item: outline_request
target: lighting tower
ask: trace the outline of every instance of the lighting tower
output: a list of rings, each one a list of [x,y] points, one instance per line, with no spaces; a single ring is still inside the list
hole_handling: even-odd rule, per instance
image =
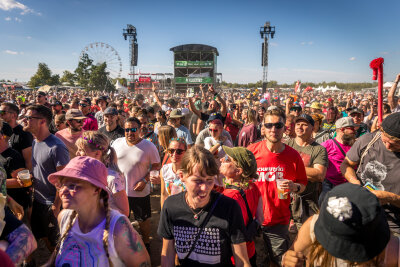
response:
[[[268,21],[263,25],[265,26],[260,27],[260,32],[261,38],[265,40],[264,41],[262,45],[262,62],[263,70],[262,91],[263,95],[266,92],[267,84],[268,61],[268,42],[270,37],[274,39],[275,31],[275,26],[270,26],[270,22]]]
[[[130,62],[130,75],[132,75],[132,78],[131,89],[135,89],[133,87],[134,83],[135,75],[134,77],[135,71],[135,66],[137,66],[138,55],[138,51],[137,34],[136,29],[133,25],[129,24],[127,24],[127,28],[123,30],[123,36],[126,41],[129,37],[129,42]]]

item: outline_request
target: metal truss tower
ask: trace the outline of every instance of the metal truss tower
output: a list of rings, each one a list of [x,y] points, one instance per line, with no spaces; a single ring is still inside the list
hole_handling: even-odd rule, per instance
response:
[[[264,41],[262,45],[262,60],[261,64],[263,67],[262,91],[263,95],[266,91],[267,87],[267,83],[268,63],[268,43],[270,36],[273,40],[275,33],[275,26],[270,26],[270,22],[268,21],[263,25],[265,26],[260,27],[260,33],[261,37]]]
[[[129,40],[130,63],[130,75],[136,74],[135,73],[135,66],[137,66],[138,55],[138,51],[137,34],[136,29],[133,25],[129,24],[127,24],[127,28],[123,30],[123,36],[125,40]],[[134,76],[132,76],[133,80]]]

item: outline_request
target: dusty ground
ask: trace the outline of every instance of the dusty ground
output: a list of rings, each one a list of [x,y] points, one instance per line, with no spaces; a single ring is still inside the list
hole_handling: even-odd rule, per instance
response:
[[[151,221],[151,250],[150,254],[151,262],[152,266],[160,266],[160,260],[162,241],[157,234],[157,230],[160,214],[160,194],[159,190],[155,190],[151,195],[152,216]],[[50,253],[45,246],[44,242],[40,241],[38,245],[38,249],[32,254],[34,258],[37,266],[40,266],[47,262],[50,256]]]

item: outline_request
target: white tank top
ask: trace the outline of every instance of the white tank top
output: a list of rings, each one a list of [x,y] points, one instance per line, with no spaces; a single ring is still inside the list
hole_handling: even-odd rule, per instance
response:
[[[79,227],[78,221],[79,217],[75,221],[68,234],[61,245],[55,264],[57,266],[109,266],[107,257],[104,250],[102,238],[103,238],[103,231],[105,227],[105,219],[91,231],[87,233],[82,233]],[[114,245],[113,233],[115,225],[118,219],[124,215],[115,210],[111,210],[111,215],[108,240],[109,240],[108,250],[111,261],[115,267],[126,266],[119,258]],[[63,211],[63,215],[60,222],[60,229],[61,235],[64,233],[73,210],[66,209],[68,210]]]

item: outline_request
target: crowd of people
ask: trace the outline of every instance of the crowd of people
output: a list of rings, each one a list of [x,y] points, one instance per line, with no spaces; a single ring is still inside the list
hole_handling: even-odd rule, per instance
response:
[[[286,92],[272,91],[265,93],[216,91],[211,84],[200,86],[196,95],[160,93],[154,83],[153,90],[123,94],[97,91],[5,92],[0,96],[0,266],[37,266],[33,254],[41,238],[51,254],[45,266],[151,266],[152,239],[162,238],[161,261],[162,266],[331,266],[400,266],[400,185],[397,171],[400,167],[400,101],[396,94],[400,74],[395,77],[393,86],[383,100],[383,122],[378,119],[378,100],[375,92]],[[152,219],[151,193],[160,190],[160,220]],[[151,231],[151,223],[159,226],[156,233]]]

